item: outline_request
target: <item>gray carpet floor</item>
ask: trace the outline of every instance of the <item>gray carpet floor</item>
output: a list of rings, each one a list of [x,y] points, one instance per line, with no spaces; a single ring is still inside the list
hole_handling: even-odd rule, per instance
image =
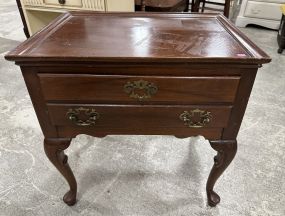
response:
[[[19,68],[12,63],[3,59],[5,53],[25,39],[20,18],[14,0],[0,1],[0,122],[0,215],[36,215],[108,215],[149,216],[153,215],[194,216],[285,216],[285,106],[285,53],[277,55],[276,31],[250,27],[241,30],[247,35],[273,58],[273,62],[261,68],[258,74],[238,138],[239,148],[236,157],[231,165],[217,183],[216,188],[222,199],[221,203],[215,208],[208,207],[206,203],[205,184],[216,152],[210,148],[208,141],[201,137],[178,139],[171,136],[108,136],[102,139],[81,135],[74,139],[67,153],[70,158],[69,162],[77,177],[79,190],[78,194],[79,202],[73,207],[66,206],[61,198],[68,188],[66,183],[45,156],[42,145],[43,137]]]

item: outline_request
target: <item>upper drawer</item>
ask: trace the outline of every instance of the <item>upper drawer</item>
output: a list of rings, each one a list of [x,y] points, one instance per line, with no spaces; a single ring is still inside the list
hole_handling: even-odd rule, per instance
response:
[[[235,76],[231,77],[174,77],[152,76],[146,76],[96,75],[83,75],[61,74],[39,74],[40,81],[45,100],[50,101],[72,101],[76,103],[78,101],[102,103],[133,103],[142,102],[163,103],[186,104],[225,102],[231,103],[234,101],[240,78]]]
[[[280,4],[270,3],[265,2],[261,2],[249,1],[247,4],[245,12],[245,16],[249,17],[253,17],[258,18],[276,20],[280,20],[281,18],[282,12],[281,14]]]

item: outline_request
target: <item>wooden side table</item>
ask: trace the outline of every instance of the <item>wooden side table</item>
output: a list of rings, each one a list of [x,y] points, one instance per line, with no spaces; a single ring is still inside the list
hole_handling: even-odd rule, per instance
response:
[[[68,182],[70,189],[63,198],[65,203],[72,205],[76,203],[77,184],[64,151],[78,134],[85,134],[101,137],[111,134],[152,135],[174,135],[178,137],[184,137],[201,135],[210,141],[211,146],[218,152],[207,182],[206,190],[209,206],[215,206],[220,202],[220,198],[214,190],[215,183],[234,158],[237,148],[236,138],[239,130],[258,68],[264,63],[268,63],[271,59],[223,16],[212,14],[143,13],[109,13],[71,12],[58,18],[42,31],[26,41],[5,56],[6,59],[14,61],[20,66],[45,138],[44,147],[47,156]]]
[[[278,53],[282,53],[285,48],[285,5],[282,5],[281,8],[282,12],[282,16],[279,29],[277,39],[279,47],[278,52]]]

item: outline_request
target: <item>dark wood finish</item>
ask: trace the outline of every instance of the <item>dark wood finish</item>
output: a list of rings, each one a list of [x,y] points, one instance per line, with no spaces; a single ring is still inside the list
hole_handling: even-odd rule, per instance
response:
[[[44,144],[44,149],[46,154],[49,159],[67,181],[70,187],[70,190],[64,195],[63,199],[66,204],[70,205],[70,206],[75,204],[76,200],[77,188],[77,183],[73,173],[68,163],[68,157],[64,154],[64,150],[68,148],[70,144],[71,140],[72,139],[45,139]]]
[[[217,141],[210,141],[211,147],[215,150],[217,151],[217,155],[214,158],[214,164],[210,173],[207,183],[206,188],[208,200],[208,204],[213,207],[217,205],[220,201],[220,197],[219,196],[213,189],[216,182],[221,175],[231,162],[233,159],[236,153],[237,149],[237,144],[236,140],[219,140]]]
[[[30,36],[28,29],[26,20],[23,12],[22,5],[20,0],[16,0],[17,5],[21,18],[23,25],[23,30],[26,37],[29,38]]]
[[[231,124],[227,127],[224,130],[222,138],[225,140],[235,140],[238,134],[239,129],[245,112],[246,108],[250,95],[254,82],[257,70],[244,70],[243,75],[242,73],[240,85],[238,90],[237,95],[232,112],[230,119]]]
[[[281,14],[283,15],[282,16],[279,29],[277,37],[278,47],[279,45],[278,52],[278,53],[282,53],[285,48],[285,14]],[[283,6],[284,7],[285,9],[285,6]],[[283,12],[285,13],[285,11]]]
[[[85,134],[101,137],[111,134],[173,135],[183,137],[201,135],[210,141],[211,145],[218,153],[207,183],[208,204],[214,206],[221,200],[213,190],[215,183],[234,157],[237,145],[236,139],[258,68],[264,63],[268,63],[271,59],[223,16],[210,14],[118,13],[71,12],[58,18],[44,29],[6,55],[6,59],[15,61],[20,66],[45,138],[45,151],[51,161],[66,179],[71,188],[63,200],[71,206],[76,200],[76,182],[63,151],[69,146],[71,139],[80,134]],[[129,96],[125,90],[126,83],[141,80],[146,81],[142,88],[138,87],[135,92],[141,96],[148,95],[143,100]],[[188,117],[181,115],[187,111]]]
[[[75,109],[81,107],[90,109],[94,109],[100,114],[100,118],[96,121],[96,125],[92,127],[96,130],[97,127],[112,128],[123,128],[127,130],[133,127],[137,127],[141,128],[141,134],[145,134],[144,128],[154,127],[167,128],[174,128],[173,133],[180,128],[185,128],[183,121],[179,117],[184,111],[188,111],[196,109],[206,110],[212,113],[212,120],[204,128],[211,127],[223,128],[227,126],[229,117],[231,110],[231,106],[168,106],[152,106],[146,105],[142,106],[138,105],[98,105],[93,106],[80,104],[76,105],[68,104],[48,104],[48,110],[52,124],[56,126],[77,126],[65,116],[70,108]],[[87,118],[83,114],[82,119]]]
[[[32,38],[22,44],[5,57],[9,60],[15,60],[33,62],[37,64],[41,62],[63,62],[67,61],[80,62],[102,62],[115,63],[122,62],[135,63],[139,61],[141,63],[162,63],[166,64],[181,63],[185,64],[202,63],[239,64],[262,64],[270,61],[269,57],[255,45],[243,34],[223,17],[219,15],[211,14],[178,14],[156,13],[100,13],[84,12],[72,12],[61,16]],[[127,19],[130,17],[146,17],[150,22],[134,19]],[[81,25],[92,25],[92,29],[86,29]],[[116,25],[118,22],[118,14],[121,18],[122,25]],[[78,28],[75,35],[73,27]],[[116,40],[112,39],[116,31]],[[112,27],[111,31],[105,26]],[[149,29],[156,29],[156,31],[149,31]],[[69,38],[68,43],[65,37]]]
[[[146,0],[141,0],[141,6],[140,4],[141,10],[142,11],[146,11]],[[137,7],[137,4],[134,6]]]
[[[229,18],[230,12],[230,8],[231,0],[225,0],[224,7],[224,15],[228,18]]]
[[[131,98],[128,94],[124,92],[124,87],[127,83],[142,80],[152,83],[158,88],[157,93],[149,98],[142,101],[145,103],[151,102],[152,103],[180,104],[215,103],[223,102],[228,103],[233,103],[239,83],[240,77],[236,76],[222,77],[179,77],[155,76],[133,76],[111,75],[105,76],[87,75],[61,74],[39,74],[41,84],[45,100],[50,101],[64,101],[64,100],[76,102],[80,101],[102,103],[108,102],[117,103],[137,103],[138,100]],[[141,90],[138,94],[144,94],[144,90]]]
[[[97,137],[104,137],[111,134],[114,135],[129,135],[130,133],[133,135],[173,135],[177,137],[184,138],[191,136],[197,136],[202,134],[205,137],[210,140],[217,140],[221,139],[222,135],[223,128],[196,128],[182,127],[178,128],[162,127],[155,127],[143,128],[144,134],[142,134],[142,128],[136,127],[131,128],[131,133],[130,131],[130,127],[127,131],[126,128],[111,128],[97,127],[95,131],[93,127],[89,127],[81,128],[83,127],[65,126],[57,126],[58,134],[59,137],[75,137],[79,134],[84,134]]]
[[[47,114],[47,106],[42,95],[43,95],[40,84],[35,68],[27,67],[21,67],[22,73],[28,90],[31,98],[32,98],[32,102],[37,115],[37,117],[39,120],[40,125],[43,132],[44,136],[48,138],[48,137],[53,138],[58,137],[57,133],[57,129],[51,124],[50,118]]]

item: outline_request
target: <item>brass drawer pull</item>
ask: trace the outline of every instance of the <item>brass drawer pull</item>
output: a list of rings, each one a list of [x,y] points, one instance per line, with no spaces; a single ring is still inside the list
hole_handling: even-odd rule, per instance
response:
[[[99,114],[95,109],[91,109],[80,107],[81,108],[73,109],[69,109],[66,115],[68,119],[76,124],[76,125],[81,126],[94,126],[99,118]]]
[[[144,80],[138,80],[140,81],[126,82],[128,83],[124,85],[124,91],[128,94],[130,98],[132,98],[136,99],[140,101],[145,100],[150,98],[157,93],[158,89],[158,87],[154,84]]]
[[[186,125],[189,127],[194,128],[201,128],[207,125],[211,121],[212,117],[211,112],[203,110],[197,109],[196,109],[189,112],[188,111],[184,111],[179,117],[184,123]]]

